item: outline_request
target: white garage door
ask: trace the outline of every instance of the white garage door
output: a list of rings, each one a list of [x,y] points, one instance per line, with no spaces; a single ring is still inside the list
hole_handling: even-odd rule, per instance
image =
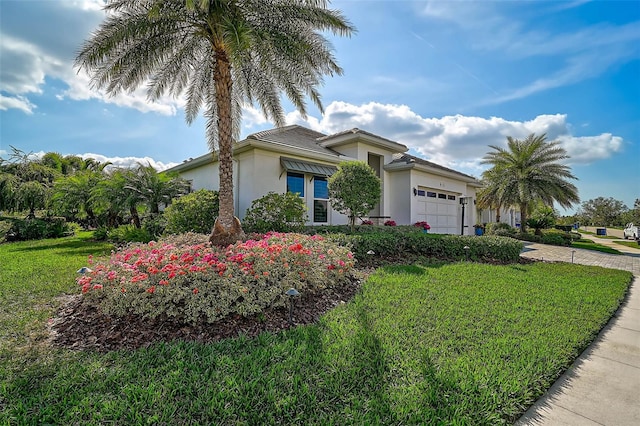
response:
[[[419,221],[427,221],[431,227],[430,232],[442,234],[460,234],[459,203],[457,194],[450,193],[419,187],[417,193],[418,205],[418,209],[417,213]]]

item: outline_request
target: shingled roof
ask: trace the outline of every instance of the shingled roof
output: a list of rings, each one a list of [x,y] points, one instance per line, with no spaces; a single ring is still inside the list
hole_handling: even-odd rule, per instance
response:
[[[250,139],[285,145],[302,148],[324,154],[339,156],[339,153],[331,149],[321,146],[318,142],[319,138],[327,137],[322,133],[297,125],[291,125],[284,127],[266,130],[249,135],[246,139]]]
[[[390,164],[412,164],[412,163],[424,165],[433,168],[441,170],[461,176],[479,182],[477,178],[440,165],[409,154],[396,154]]]

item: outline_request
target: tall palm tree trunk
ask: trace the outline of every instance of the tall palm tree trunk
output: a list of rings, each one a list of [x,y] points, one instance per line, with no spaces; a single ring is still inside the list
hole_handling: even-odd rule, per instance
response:
[[[211,244],[223,246],[234,243],[243,236],[242,228],[238,219],[234,216],[233,193],[233,171],[232,148],[233,141],[232,130],[232,87],[231,66],[226,52],[222,49],[216,49],[216,61],[214,69],[215,99],[217,111],[218,153],[219,175],[219,213],[210,237]]]
[[[520,228],[522,233],[526,233],[526,226],[528,207],[528,203],[521,203],[520,206],[520,210],[521,226]]]
[[[131,217],[133,223],[136,228],[141,228],[141,223],[137,208],[135,205],[131,205],[129,209]]]

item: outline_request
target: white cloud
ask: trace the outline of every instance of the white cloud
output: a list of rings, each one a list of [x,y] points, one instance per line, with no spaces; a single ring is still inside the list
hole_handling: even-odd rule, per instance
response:
[[[63,156],[70,155],[76,155],[84,159],[91,158],[101,163],[108,162],[112,164],[106,168],[129,168],[136,167],[139,163],[145,165],[151,165],[158,171],[164,171],[181,163],[173,162],[166,163],[159,161],[147,156],[143,157],[136,157],[132,156],[126,157],[121,157],[117,156],[111,157],[99,154],[91,153],[84,153],[82,154],[62,154]],[[38,151],[40,152],[31,153],[29,158],[36,159],[42,158],[47,153],[43,151]],[[8,152],[0,150],[0,155],[6,154]]]
[[[477,175],[486,167],[480,165],[480,160],[490,150],[489,145],[506,146],[506,136],[522,139],[532,133],[539,134],[546,133],[548,141],[557,140],[567,150],[572,164],[587,163],[607,158],[623,149],[623,138],[606,133],[594,136],[573,136],[572,127],[564,114],[540,115],[528,121],[512,121],[497,117],[487,118],[461,115],[445,116],[438,118],[424,118],[412,111],[408,106],[373,103],[355,105],[344,102],[332,102],[326,109],[324,116],[320,119],[313,117],[303,120],[297,112],[288,114],[287,121],[291,124],[295,123],[308,126],[315,130],[329,134],[356,127],[405,144],[412,150],[428,160],[465,172]]]
[[[145,112],[153,112],[165,115],[175,115],[178,108],[183,107],[184,101],[167,96],[155,102],[148,101],[144,85],[131,93],[121,93],[115,96],[110,96],[91,87],[89,76],[83,71],[79,72],[73,67],[74,57],[81,43],[100,22],[105,16],[101,9],[105,1],[97,0],[86,0],[82,1],[44,2],[38,7],[39,13],[51,15],[39,22],[40,31],[32,31],[32,26],[22,20],[34,18],[25,15],[24,5],[14,1],[3,12],[7,15],[10,11],[12,18],[4,20],[0,37],[0,54],[3,59],[0,63],[0,90],[15,100],[4,103],[5,108],[17,108],[27,113],[34,108],[23,96],[33,93],[42,93],[46,78],[58,79],[68,85],[68,89],[55,95],[60,101],[67,97],[75,100],[83,100],[98,99],[104,102]],[[33,14],[33,6],[27,11]],[[20,98],[23,102],[15,101]]]
[[[265,117],[263,113],[258,109],[252,106],[244,106],[242,109],[242,126],[245,128],[250,128],[256,126],[260,126],[265,124],[269,122]]]
[[[28,114],[33,114],[33,109],[37,107],[31,103],[28,99],[22,96],[8,97],[0,94],[0,110],[18,109]]]
[[[127,157],[110,157],[99,154],[90,153],[78,154],[82,159],[92,158],[102,163],[109,162],[115,167],[128,168],[137,166],[139,162],[144,165],[152,165],[156,170],[161,171],[168,169],[181,163],[174,162],[166,163],[154,160],[153,158],[147,156],[143,157],[135,157],[131,156]]]

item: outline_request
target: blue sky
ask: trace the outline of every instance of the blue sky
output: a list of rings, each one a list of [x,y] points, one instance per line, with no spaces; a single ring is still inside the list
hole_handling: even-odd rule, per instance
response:
[[[305,120],[285,101],[289,120],[329,134],[356,127],[408,145],[413,154],[478,177],[484,168],[479,162],[492,145],[505,145],[506,135],[522,139],[531,133],[547,133],[550,140],[558,140],[571,156],[569,163],[578,179],[576,183],[583,201],[600,196],[618,198],[630,207],[640,194],[640,1],[435,1],[348,0],[332,2],[359,30],[352,38],[332,39],[344,76],[327,78],[321,90],[325,113],[312,108]],[[0,0],[0,155],[5,157],[11,145],[29,153],[54,152],[83,155],[124,165],[146,160],[161,169],[207,152],[203,119],[187,127],[181,99],[165,98],[153,104],[146,101],[144,89],[111,98],[88,88],[88,77],[73,70],[73,59],[81,44],[104,18],[100,0]],[[271,127],[258,111],[248,105],[244,115],[242,136]]]

